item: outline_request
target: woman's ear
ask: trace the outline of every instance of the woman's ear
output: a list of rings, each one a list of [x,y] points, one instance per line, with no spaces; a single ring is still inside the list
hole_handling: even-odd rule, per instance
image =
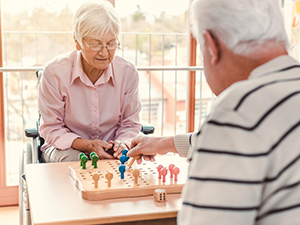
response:
[[[75,44],[76,49],[79,51],[81,50],[81,46],[77,40],[76,40],[75,36],[73,36]]]
[[[214,65],[218,62],[219,58],[219,50],[218,45],[215,39],[212,35],[208,30],[205,30],[204,34],[203,35],[205,40],[206,46],[207,47],[209,52],[211,56],[211,63]]]

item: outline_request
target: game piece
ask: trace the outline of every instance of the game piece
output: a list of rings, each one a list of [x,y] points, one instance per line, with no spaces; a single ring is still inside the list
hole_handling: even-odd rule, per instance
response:
[[[165,168],[163,168],[161,169],[161,173],[163,177],[163,178],[162,182],[165,183],[166,181],[166,176],[168,172],[169,171]]]
[[[122,155],[128,156],[127,155],[128,151],[129,150],[125,149],[122,151]]]
[[[85,155],[84,155],[81,157],[82,169],[86,169],[86,162],[88,161],[88,157]]]
[[[126,169],[125,165],[120,165],[119,168],[119,170],[121,174],[121,179],[124,179],[124,173],[126,170]]]
[[[126,164],[122,165],[127,169],[124,173],[124,179],[120,179],[120,174],[119,167],[122,163],[117,159],[108,160],[110,159],[99,160],[97,163],[97,169],[88,161],[86,165],[86,169],[82,169],[78,162],[71,163],[69,167],[69,173],[74,182],[72,182],[78,189],[82,199],[94,201],[100,201],[108,199],[133,198],[136,197],[149,196],[153,195],[155,189],[165,189],[168,194],[176,193],[180,194],[183,186],[187,181],[188,167],[188,163],[185,158],[183,158],[176,156],[157,156],[155,162],[145,161],[140,164],[134,163],[130,169],[128,169]],[[169,175],[168,173],[164,184],[161,179],[157,179],[158,175],[157,166],[160,164],[167,169],[172,162],[180,168],[180,172],[177,177],[177,182],[174,182],[174,178],[169,180]],[[91,176],[95,173],[99,173],[100,177],[98,181],[98,188],[94,188],[94,182]],[[137,168],[140,172],[136,185],[134,182],[135,179],[132,173]],[[109,180],[110,176],[114,178]],[[106,175],[109,171],[111,174]]]
[[[161,170],[163,167],[163,165],[159,165],[157,168],[158,174],[158,179],[161,179]]]
[[[154,192],[154,197],[155,201],[159,202],[163,202],[166,201],[166,190],[164,189],[156,189]]]
[[[107,172],[105,176],[105,177],[107,180],[107,187],[111,187],[111,181],[113,177],[113,174],[111,172]]]
[[[174,167],[173,169],[173,173],[175,178],[174,180],[176,183],[178,179],[177,178],[180,171],[180,169],[178,167]]]
[[[122,155],[119,160],[120,160],[123,165],[126,161],[128,161],[129,157],[128,157],[124,155]]]
[[[98,188],[98,182],[100,178],[100,175],[98,173],[94,173],[92,177],[92,178],[94,182],[94,188]]]
[[[122,160],[124,161],[125,159],[125,162],[129,160],[129,157],[127,155],[128,151],[129,150],[125,149],[122,151],[122,155],[120,158],[120,161],[122,156],[125,156],[123,158],[125,157],[126,158]]]
[[[132,174],[134,178],[134,184],[137,185],[138,183],[138,176],[140,175],[140,171],[138,169],[134,169],[132,172]]]
[[[174,164],[170,164],[169,167],[170,174],[170,178],[173,179],[173,171],[172,171],[175,166]]]
[[[92,152],[92,154],[91,152],[89,156],[90,158],[91,160],[93,156],[98,154],[94,153],[96,152]],[[93,162],[92,160],[92,164],[93,166]]]
[[[92,155],[91,159],[92,161],[92,165],[95,167],[93,168],[97,168],[97,163],[99,159],[98,155]]]
[[[93,155],[97,155],[96,152],[92,152],[91,154],[90,152],[90,157],[91,159]]]
[[[78,155],[80,162],[80,166],[82,166],[81,157],[86,154],[82,152]]]
[[[135,155],[129,163],[128,166],[130,168],[134,162],[136,160],[140,158],[142,156],[140,155],[136,155],[136,157]]]

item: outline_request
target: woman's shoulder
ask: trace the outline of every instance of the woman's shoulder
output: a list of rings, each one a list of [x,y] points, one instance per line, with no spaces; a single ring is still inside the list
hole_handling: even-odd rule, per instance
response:
[[[113,62],[114,65],[117,66],[125,68],[128,67],[126,68],[131,68],[135,70],[136,70],[136,66],[128,60],[127,59],[120,56],[115,55]]]
[[[53,69],[55,69],[57,67],[70,66],[75,62],[77,55],[77,50],[75,49],[76,50],[59,55],[48,61],[45,65],[45,67],[49,67]]]

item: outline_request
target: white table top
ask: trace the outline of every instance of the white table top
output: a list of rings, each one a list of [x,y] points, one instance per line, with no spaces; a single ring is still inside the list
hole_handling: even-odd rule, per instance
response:
[[[74,185],[68,169],[69,165],[75,162],[67,162],[63,163],[33,164],[26,165],[26,173],[27,187],[29,198],[31,213],[31,217],[33,224],[37,225],[58,224],[101,224],[156,219],[177,217],[177,211],[181,209],[182,201],[179,194],[168,194],[166,202],[161,203],[155,202],[153,196],[146,197],[126,198],[110,200],[96,201],[90,201],[82,199],[80,195],[80,191]],[[187,174],[187,164],[185,159],[179,158],[182,163],[180,170]]]

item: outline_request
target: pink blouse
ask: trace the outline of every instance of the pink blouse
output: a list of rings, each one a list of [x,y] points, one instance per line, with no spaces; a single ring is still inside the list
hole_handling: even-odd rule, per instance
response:
[[[39,108],[42,118],[42,124],[40,128],[40,135],[45,139],[46,143],[43,149],[49,144],[54,146],[59,149],[63,150],[71,148],[72,142],[79,137],[90,140],[97,139],[106,141],[115,140],[123,141],[126,145],[130,146],[131,139],[139,134],[141,127],[139,120],[139,114],[141,107],[138,90],[139,78],[138,73],[134,65],[117,55],[106,69],[100,78],[93,84],[83,71],[81,61],[81,53],[75,49],[72,52],[58,56],[47,63],[44,69],[42,78],[39,85]]]

